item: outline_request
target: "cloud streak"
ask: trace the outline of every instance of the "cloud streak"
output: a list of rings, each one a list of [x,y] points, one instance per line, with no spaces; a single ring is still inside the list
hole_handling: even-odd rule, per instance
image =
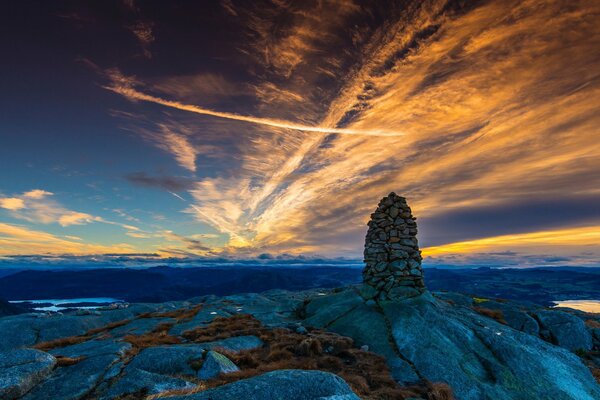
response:
[[[383,130],[333,128],[322,126],[310,126],[282,120],[241,115],[233,113],[217,111],[162,98],[141,92],[131,87],[125,86],[113,85],[104,88],[121,95],[129,99],[149,102],[167,107],[198,114],[261,125],[278,128],[296,130],[304,132],[333,133],[337,134],[352,135],[379,136],[391,136],[396,137],[405,135],[400,132],[390,132]]]

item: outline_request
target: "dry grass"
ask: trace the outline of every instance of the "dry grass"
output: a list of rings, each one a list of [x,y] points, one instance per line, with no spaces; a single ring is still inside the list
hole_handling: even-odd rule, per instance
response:
[[[586,324],[589,328],[600,329],[600,321],[595,320],[591,319],[589,319],[585,321]]]
[[[491,318],[502,324],[507,324],[506,320],[505,320],[503,312],[500,310],[495,310],[483,307],[480,307],[476,306],[472,309],[482,315],[487,316],[485,317]]]
[[[180,344],[181,340],[177,337],[168,334],[168,330],[175,324],[171,323],[165,323],[158,325],[153,331],[140,335],[127,335],[123,337],[123,341],[130,343],[132,347],[125,355],[124,360],[125,364],[129,361],[142,350],[146,348],[164,345],[171,345]]]
[[[56,348],[64,347],[84,342],[92,339],[94,335],[108,334],[111,330],[128,324],[135,319],[146,318],[174,318],[178,324],[180,322],[185,322],[192,319],[202,308],[202,303],[191,308],[184,308],[161,313],[145,313],[139,314],[136,318],[117,321],[98,328],[91,329],[84,334],[80,335],[56,339],[51,341],[41,342],[32,347],[40,350],[47,351]],[[144,346],[149,348],[153,340],[151,337],[136,339],[132,338],[133,334],[128,336],[132,340],[145,341],[148,346]],[[164,337],[161,339],[156,339],[158,342],[165,341],[169,343],[160,343],[162,344],[176,344],[173,339]],[[164,327],[159,326],[152,333],[163,331]],[[172,324],[167,327],[172,327]]]
[[[213,319],[209,325],[205,327],[201,327],[191,330],[183,332],[182,336],[188,340],[198,343],[214,341],[223,339],[234,336],[255,335],[267,330],[262,328],[262,324],[251,315],[243,314],[237,314],[230,317],[217,317]]]
[[[202,309],[203,305],[199,304],[191,308],[183,308],[170,311],[163,312],[145,313],[139,315],[138,318],[174,318],[177,322],[177,323],[190,321],[192,319],[196,316],[198,312]]]
[[[113,329],[127,324],[131,322],[131,320],[120,320],[122,321],[113,322],[101,327],[88,330],[85,334],[57,339],[49,341],[38,343],[32,347],[40,350],[47,351],[55,348],[59,348],[81,343],[92,339],[94,335],[107,332]]]
[[[57,348],[64,347],[84,342],[90,339],[90,337],[83,335],[81,336],[75,336],[57,339],[49,341],[37,343],[33,348],[44,351],[48,351]]]
[[[260,348],[236,353],[221,349],[220,351],[237,364],[241,371],[220,376],[203,383],[192,390],[199,391],[259,375],[267,372],[284,369],[318,370],[331,372],[343,378],[362,399],[392,400],[419,397],[432,400],[449,400],[453,398],[451,389],[446,384],[425,382],[411,387],[401,387],[392,377],[384,358],[378,355],[355,348],[352,339],[320,330],[312,330],[306,335],[296,333],[286,329],[267,329],[251,315],[238,314],[228,318],[222,317],[215,318],[209,326],[184,332],[183,336],[190,341],[199,343],[237,336],[254,335],[262,339],[265,345]],[[154,398],[175,395],[170,392],[165,392]],[[176,394],[189,394],[184,389]]]
[[[80,356],[82,357],[68,357],[62,356],[58,355],[60,356],[56,356],[57,364],[58,367],[65,367],[74,365],[85,359],[87,357]]]

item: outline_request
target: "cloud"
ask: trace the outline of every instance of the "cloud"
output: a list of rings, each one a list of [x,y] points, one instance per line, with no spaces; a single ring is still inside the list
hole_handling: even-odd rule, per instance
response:
[[[0,198],[0,207],[4,208],[5,209],[13,211],[21,209],[25,207],[25,204],[22,198]]]
[[[590,249],[596,251],[600,245],[600,226],[587,226],[581,227],[516,234],[490,237],[468,241],[447,244],[439,246],[426,248],[422,250],[424,257],[451,254],[460,254],[487,251],[493,250],[499,252],[505,249],[515,250],[525,248],[552,248],[556,251],[560,251],[560,247],[565,246],[570,248],[570,251],[573,247]]]
[[[82,243],[76,239],[68,238],[64,239],[46,232],[30,229],[19,225],[0,223],[0,255],[29,254],[56,254],[54,255],[72,254],[76,255],[106,253],[130,253],[135,250],[127,244],[102,245],[90,243]]]
[[[63,227],[78,225],[83,225],[95,222],[118,226],[128,231],[139,231],[137,227],[108,220],[101,217],[78,211],[69,210],[51,197],[53,193],[39,189],[35,189],[14,197],[0,199],[0,206],[5,209],[9,210],[11,216],[15,218],[38,224],[46,224],[57,223]]]
[[[102,218],[85,213],[69,210],[52,198],[53,193],[39,189],[36,189],[25,192],[19,196],[0,199],[0,206],[5,209],[9,210],[13,218],[22,219],[30,222],[46,224],[53,223],[58,223],[62,226],[78,225],[85,224],[97,221],[103,221]]]
[[[147,21],[137,21],[132,25],[128,27],[129,29],[134,35],[140,44],[143,50],[144,56],[147,58],[151,58],[152,54],[149,49],[149,46],[154,42],[155,38],[153,32],[154,23]]]
[[[81,225],[89,223],[96,221],[102,221],[101,217],[95,217],[89,214],[85,213],[71,211],[61,215],[58,219],[58,223],[64,227],[74,225]]]
[[[187,111],[199,114],[262,125],[279,128],[296,130],[305,132],[336,133],[350,135],[385,136],[403,136],[403,133],[383,130],[365,129],[360,130],[354,129],[345,129],[322,126],[310,126],[277,119],[241,115],[233,113],[211,110],[206,108],[165,99],[144,93],[130,87],[115,85],[114,83],[110,86],[105,86],[105,89],[112,91],[129,99],[149,102],[180,110]]]
[[[144,187],[151,187],[164,189],[168,191],[177,192],[192,188],[193,181],[189,178],[172,176],[151,176],[143,172],[136,172],[126,175],[125,177],[128,181],[136,185]]]
[[[30,191],[23,193],[23,197],[25,197],[33,199],[41,199],[48,196],[53,195],[53,193],[43,190],[39,189],[35,189]]]
[[[187,169],[192,172],[196,172],[196,158],[197,154],[196,150],[186,137],[171,131],[165,126],[163,128],[163,140],[159,146],[163,148],[174,155],[176,160],[182,167]]]
[[[188,113],[157,114],[156,120],[169,118],[169,130],[155,129],[152,140],[189,171],[202,146],[227,147],[228,162],[206,171],[194,170],[198,181],[186,188],[192,200],[184,210],[230,237],[229,251],[322,252],[332,255],[360,255],[366,222],[378,200],[392,190],[406,195],[417,216],[424,221],[421,236],[460,243],[489,238],[498,239],[498,247],[509,248],[532,238],[519,236],[506,243],[503,233],[522,232],[524,222],[512,217],[500,222],[514,208],[531,214],[532,230],[543,232],[575,229],[566,209],[577,203],[577,199],[597,196],[600,185],[600,151],[597,145],[600,121],[595,100],[600,95],[597,50],[600,45],[600,32],[593,20],[600,12],[598,3],[577,3],[566,9],[561,1],[534,1],[478,2],[465,5],[440,0],[399,6],[363,5],[358,14],[352,2],[336,17],[330,10],[340,4],[278,4],[271,10],[237,7],[235,11],[248,34],[238,65],[248,66],[255,103],[248,107],[235,103],[226,109],[245,110],[244,115],[191,105],[178,77],[161,79],[170,84],[157,89],[155,77],[149,84],[116,72],[107,88],[131,100],[162,105],[168,113],[179,109]],[[220,99],[238,87],[225,77],[204,85]],[[458,225],[452,215],[488,221],[489,231],[475,230],[469,238],[466,224]],[[548,214],[522,204],[544,204],[550,199],[557,199]],[[284,16],[280,27],[269,24],[274,16]],[[174,114],[187,129],[173,129]],[[539,218],[553,221],[551,226],[540,226]],[[502,225],[495,235],[490,220]],[[574,253],[581,250],[575,243],[568,243]],[[585,219],[590,207],[575,217]],[[494,253],[493,243],[484,252]],[[174,132],[173,140],[164,132]],[[252,115],[273,115],[267,118]]]

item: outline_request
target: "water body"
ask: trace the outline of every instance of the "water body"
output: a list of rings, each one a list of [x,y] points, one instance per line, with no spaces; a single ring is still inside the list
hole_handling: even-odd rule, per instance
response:
[[[575,309],[586,312],[593,313],[600,313],[600,300],[563,300],[561,301],[554,301],[556,307],[566,307]]]
[[[83,298],[61,299],[47,299],[25,300],[20,300],[10,301],[10,303],[20,304],[18,303],[33,305],[32,309],[36,311],[53,311],[55,312],[67,309],[95,309],[114,303],[119,303],[124,301],[118,299],[106,297],[102,297],[98,298]],[[38,303],[40,306],[36,307],[34,306]]]

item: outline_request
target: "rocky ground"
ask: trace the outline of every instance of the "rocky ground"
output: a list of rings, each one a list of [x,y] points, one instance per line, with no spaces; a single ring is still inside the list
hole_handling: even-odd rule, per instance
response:
[[[0,399],[149,399],[162,398],[185,399],[326,399],[330,400],[419,398],[424,399],[600,399],[600,387],[597,382],[600,360],[600,316],[491,299],[475,298],[455,293],[429,293],[403,300],[376,303],[360,296],[360,286],[333,290],[295,292],[277,291],[221,297],[207,296],[186,301],[151,304],[136,304],[93,311],[73,311],[62,314],[23,314],[0,318]]]

